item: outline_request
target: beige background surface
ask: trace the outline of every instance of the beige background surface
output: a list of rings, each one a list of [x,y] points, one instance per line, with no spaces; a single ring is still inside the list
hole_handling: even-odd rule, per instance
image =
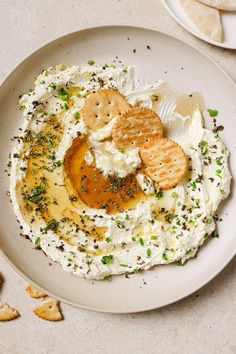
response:
[[[156,311],[134,315],[114,315],[95,313],[73,308],[65,304],[61,306],[66,320],[59,323],[49,323],[36,318],[32,313],[32,309],[37,301],[30,299],[24,291],[25,283],[9,266],[4,260],[0,257],[0,274],[4,281],[0,291],[0,301],[6,301],[20,310],[21,317],[14,321],[0,324],[0,354],[49,353],[82,353],[122,354],[126,352],[151,354],[152,353],[236,353],[236,313],[235,309],[236,297],[236,257],[222,273],[209,284],[196,293],[178,303]],[[12,69],[34,50],[57,37],[87,26],[110,24],[128,24],[140,26],[145,26],[169,32],[189,41],[206,52],[221,64],[236,81],[236,51],[225,50],[211,46],[195,38],[175,23],[163,7],[160,0],[46,0],[42,1],[30,0],[0,0],[0,45],[1,51],[0,64],[0,81],[2,82]]]

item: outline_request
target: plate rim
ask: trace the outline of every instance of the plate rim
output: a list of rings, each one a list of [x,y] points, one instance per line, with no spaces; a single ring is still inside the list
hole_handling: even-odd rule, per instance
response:
[[[163,5],[168,12],[175,21],[183,28],[194,36],[200,39],[205,42],[215,46],[227,49],[236,50],[236,46],[227,45],[222,42],[217,42],[212,40],[206,36],[203,35],[199,32],[193,30],[186,25],[185,24],[185,23],[181,21],[175,13],[170,7],[167,3],[167,0],[161,0]]]
[[[236,254],[236,249],[231,252],[227,260],[219,266],[203,281],[187,292],[184,296],[180,295],[176,298],[162,305],[149,307],[142,309],[138,308],[131,311],[115,309],[109,310],[103,308],[84,305],[65,299],[45,289],[27,276],[23,270],[19,269],[6,253],[0,248],[0,254],[13,270],[25,280],[45,292],[50,296],[54,297],[62,302],[75,307],[96,312],[118,314],[140,313],[154,310],[168,306],[185,298],[196,292],[207,284],[223,271],[223,270],[230,262]],[[10,78],[20,66],[39,52],[55,42],[77,34],[78,33],[85,31],[101,29],[126,28],[152,31],[164,35],[181,42],[191,47],[212,62],[227,78],[231,82],[236,92],[236,83],[227,71],[217,62],[206,53],[195,45],[169,32],[160,30],[147,26],[139,26],[124,24],[116,24],[112,25],[83,26],[79,30],[70,32],[62,36],[53,39],[38,48],[26,57],[15,66],[3,81],[0,87],[0,92],[4,87]]]

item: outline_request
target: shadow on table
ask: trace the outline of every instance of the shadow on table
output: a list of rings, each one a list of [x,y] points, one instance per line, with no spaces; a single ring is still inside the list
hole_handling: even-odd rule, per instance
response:
[[[0,293],[1,291],[3,286],[4,280],[4,279],[1,273],[0,274]]]

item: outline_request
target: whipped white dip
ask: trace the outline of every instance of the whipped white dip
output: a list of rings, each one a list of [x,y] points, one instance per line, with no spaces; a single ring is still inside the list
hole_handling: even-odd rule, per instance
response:
[[[64,270],[85,278],[102,279],[106,276],[147,269],[155,265],[176,262],[183,263],[189,258],[195,255],[199,247],[214,231],[216,227],[214,218],[219,203],[229,195],[231,177],[228,166],[228,152],[219,136],[204,128],[202,114],[197,107],[190,115],[184,117],[175,111],[175,95],[168,92],[166,84],[162,81],[154,85],[138,84],[134,67],[123,68],[110,65],[105,67],[81,66],[50,68],[37,78],[34,90],[21,98],[20,104],[24,116],[22,141],[14,148],[12,155],[12,167],[10,181],[10,189],[14,210],[25,234],[50,257],[61,264]],[[190,165],[187,178],[172,189],[158,194],[151,179],[141,172],[137,174],[136,179],[147,198],[139,202],[133,208],[111,215],[100,209],[94,209],[72,203],[64,186],[63,160],[74,139],[79,136],[87,138],[90,146],[85,155],[85,160],[88,165],[95,164],[105,177],[115,175],[122,178],[137,171],[141,163],[138,149],[119,151],[112,141],[103,141],[111,136],[111,131],[115,120],[95,132],[91,132],[85,125],[81,112],[87,93],[100,87],[101,79],[105,88],[113,87],[121,91],[132,105],[146,106],[158,112],[163,123],[166,136],[178,142],[183,148],[189,159]],[[29,170],[33,168],[29,163],[29,144],[42,143],[51,153],[46,153],[48,164],[41,172],[34,171],[40,179],[25,188],[23,185]],[[83,229],[79,227],[78,216],[80,221],[88,218],[96,228],[104,228],[104,238],[95,240]],[[54,200],[59,190],[63,202]],[[57,120],[62,127],[57,127],[53,120]],[[79,93],[72,92],[74,87],[79,88]],[[48,121],[53,125],[48,132]]]

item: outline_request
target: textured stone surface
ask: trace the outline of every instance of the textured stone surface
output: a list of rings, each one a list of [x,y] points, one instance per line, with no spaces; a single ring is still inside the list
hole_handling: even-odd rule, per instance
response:
[[[8,323],[0,324],[0,354],[21,354],[30,353],[34,354],[89,353],[101,354],[142,353],[148,354],[155,353],[192,353],[196,354],[236,353],[236,339],[235,335],[236,321],[235,303],[236,299],[236,258],[227,266],[225,270],[209,284],[196,293],[176,304],[152,312],[134,315],[114,315],[95,313],[73,308],[65,304],[61,306],[66,320],[59,323],[49,323],[36,318],[32,313],[32,308],[39,301],[29,298],[24,289],[26,283],[9,266],[0,256],[0,275],[4,281],[3,285],[0,289],[0,300],[8,302],[22,313],[20,318]],[[215,47],[198,40],[176,24],[163,7],[160,0],[75,0],[60,1],[56,0],[47,0],[38,2],[33,0],[0,0],[0,45],[1,49],[0,66],[0,82],[4,79],[18,63],[33,51],[42,45],[61,35],[78,30],[82,27],[109,24],[126,24],[144,26],[169,32],[194,44],[218,61],[232,76],[236,81],[236,72],[235,68],[236,52]]]

